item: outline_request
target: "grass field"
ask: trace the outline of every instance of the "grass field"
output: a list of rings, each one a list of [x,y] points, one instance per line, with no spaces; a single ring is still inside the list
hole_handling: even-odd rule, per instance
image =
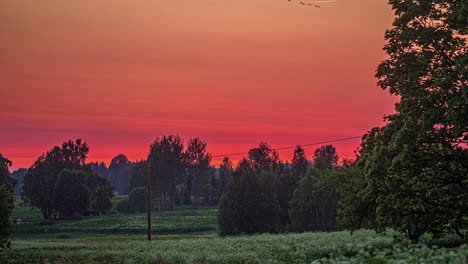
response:
[[[53,225],[41,225],[37,224],[41,221],[41,215],[38,209],[32,209],[17,206],[14,211],[13,218],[19,218],[27,223],[18,226],[12,238],[16,240],[27,238],[28,239],[38,239],[64,237],[73,238],[113,236],[134,236],[141,235],[143,238],[147,233],[147,217],[146,213],[134,214],[120,214],[118,213],[100,216],[84,217],[78,220],[66,221]],[[153,211],[153,227],[155,235],[172,235],[176,234],[195,235],[199,235],[216,234],[217,228],[216,216],[217,208],[204,207],[188,210],[183,207],[179,207],[177,211],[160,213]]]
[[[12,249],[0,254],[0,263],[466,263],[468,250],[466,246],[447,248],[432,248],[422,244],[414,245],[403,239],[401,234],[394,232],[380,234],[367,230],[362,230],[352,233],[346,232],[288,234],[279,235],[267,234],[221,238],[216,235],[216,208],[205,207],[194,210],[190,207],[186,208],[180,207],[176,212],[154,213],[154,241],[146,241],[146,214],[113,214],[96,217],[87,217],[77,220],[63,222],[52,225],[38,225],[41,212],[23,207],[16,207],[13,218],[21,218],[26,224],[18,225],[16,233],[12,237]],[[450,247],[450,238],[444,242]],[[452,244],[460,243],[454,239]]]

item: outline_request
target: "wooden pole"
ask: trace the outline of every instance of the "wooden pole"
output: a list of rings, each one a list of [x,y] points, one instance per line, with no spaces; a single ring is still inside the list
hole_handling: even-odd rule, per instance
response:
[[[147,164],[147,214],[148,214],[147,218],[148,222],[147,225],[148,232],[147,234],[149,242],[152,238],[151,237],[151,182],[150,163],[150,155],[148,155]]]

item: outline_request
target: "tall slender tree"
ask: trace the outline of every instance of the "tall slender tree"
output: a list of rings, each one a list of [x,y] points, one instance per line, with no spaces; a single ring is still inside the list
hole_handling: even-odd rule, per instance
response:
[[[183,141],[178,135],[169,135],[156,138],[156,140],[151,144],[149,154],[151,176],[152,178],[152,187],[159,199],[160,203],[158,208],[161,210],[169,210],[171,211],[175,209],[176,180],[180,176],[182,168],[183,150],[184,146]]]

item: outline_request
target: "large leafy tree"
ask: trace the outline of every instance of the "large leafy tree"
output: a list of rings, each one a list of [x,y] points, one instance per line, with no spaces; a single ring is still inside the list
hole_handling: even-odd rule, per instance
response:
[[[54,202],[54,189],[60,172],[64,169],[74,169],[79,170],[84,168],[87,153],[89,152],[89,148],[87,144],[79,139],[78,140],[65,142],[60,146],[56,146],[46,153],[41,155],[29,169],[24,178],[23,192],[27,202],[32,206],[40,208],[45,219],[50,219],[53,214],[56,213]]]
[[[416,239],[425,232],[430,232],[437,236],[452,231],[466,239],[468,203],[468,150],[466,146],[468,139],[468,65],[467,44],[468,22],[468,5],[466,1],[458,0],[391,0],[390,3],[396,15],[392,28],[386,32],[387,44],[384,49],[389,57],[379,65],[377,72],[380,87],[401,98],[396,107],[396,114],[386,117],[387,125],[381,128],[376,128],[364,137],[358,162],[363,174],[365,189],[359,196],[361,201],[367,200],[375,215],[376,228],[392,227],[407,232],[410,238]]]
[[[81,170],[74,170],[64,169],[59,173],[57,181],[54,187],[54,207],[60,218],[68,219],[80,214],[87,209],[90,202],[91,191],[87,185],[87,173]]]
[[[42,212],[44,219],[50,219],[54,216],[63,217],[69,217],[87,210],[92,210],[102,212],[109,210],[111,206],[110,200],[113,196],[112,187],[109,181],[101,177],[92,171],[91,167],[85,163],[89,148],[86,143],[79,140],[65,142],[60,146],[56,146],[46,153],[40,156],[32,166],[28,169],[28,173],[24,177],[24,183],[23,190],[25,201],[34,207],[40,208]]]

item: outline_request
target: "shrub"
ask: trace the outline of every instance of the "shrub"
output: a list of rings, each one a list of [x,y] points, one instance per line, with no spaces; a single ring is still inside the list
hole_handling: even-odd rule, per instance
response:
[[[133,211],[130,205],[130,203],[128,199],[123,199],[125,200],[122,200],[118,203],[116,208],[119,213],[132,213]]]

